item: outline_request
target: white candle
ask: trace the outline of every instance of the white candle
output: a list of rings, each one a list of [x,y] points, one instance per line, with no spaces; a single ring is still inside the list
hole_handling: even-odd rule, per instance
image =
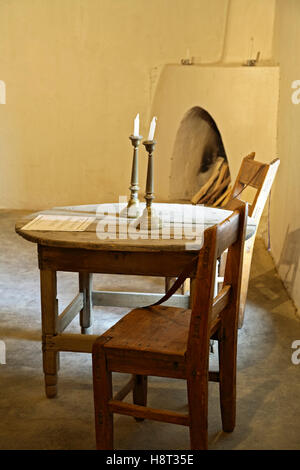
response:
[[[155,131],[156,123],[157,118],[155,117],[153,117],[153,118],[150,125],[149,133],[148,137],[148,141],[152,141],[154,139],[154,135]]]
[[[134,131],[133,135],[135,136],[139,136],[139,112],[136,116],[135,120],[134,121]]]

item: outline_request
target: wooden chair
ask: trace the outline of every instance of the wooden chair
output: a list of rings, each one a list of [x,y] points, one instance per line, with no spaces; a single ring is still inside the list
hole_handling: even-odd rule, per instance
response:
[[[139,420],[148,419],[189,426],[191,449],[208,449],[208,380],[219,381],[222,422],[224,432],[232,432],[235,426],[236,402],[236,367],[238,310],[240,291],[243,252],[247,211],[247,205],[241,203],[241,207],[222,223],[207,229],[204,234],[204,244],[193,264],[183,276],[179,275],[180,283],[188,276],[195,277],[195,285],[192,310],[158,305],[134,309],[96,340],[93,346],[93,375],[96,439],[97,449],[113,449],[113,413],[132,416]],[[187,384],[189,410],[187,414],[147,407],[147,376],[156,376],[185,379]],[[215,299],[213,298],[216,266],[216,260],[227,247],[228,251],[223,287]],[[126,386],[113,398],[112,393],[112,372],[127,373],[134,374]],[[218,340],[219,348],[219,372],[209,372],[209,344],[211,338]],[[133,389],[133,404],[121,401]]]
[[[234,185],[231,192],[229,200],[222,208],[235,210],[237,200],[245,200],[245,190],[247,187],[254,188],[255,194],[252,203],[248,200],[249,206],[249,216],[255,220],[257,229],[268,197],[280,162],[278,158],[274,160],[269,164],[265,164],[255,160],[255,153],[253,152],[244,158]],[[253,236],[245,242],[244,256],[241,286],[241,293],[239,317],[239,328],[243,326],[245,308],[248,289],[249,280],[254,244],[256,235],[256,231]],[[224,269],[226,262],[226,251],[221,258],[219,266],[219,281],[223,282]]]

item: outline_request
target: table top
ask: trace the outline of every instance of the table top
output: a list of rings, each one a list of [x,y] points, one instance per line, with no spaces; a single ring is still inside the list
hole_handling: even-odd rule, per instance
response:
[[[28,215],[17,222],[15,228],[17,233],[27,240],[45,246],[87,249],[91,250],[124,251],[195,251],[200,249],[202,244],[202,236],[205,229],[226,219],[232,212],[228,210],[188,204],[155,203],[153,207],[162,220],[161,228],[150,233],[146,230],[138,230],[136,226],[138,222],[134,219],[128,219],[124,213],[126,209],[126,203],[103,204],[57,207]],[[91,218],[91,222],[84,231],[53,231],[23,230],[24,226],[39,215],[52,215],[86,217]],[[246,238],[250,238],[255,233],[256,227],[254,220],[249,217],[247,223],[247,229]],[[145,208],[145,204],[141,203],[141,212]]]

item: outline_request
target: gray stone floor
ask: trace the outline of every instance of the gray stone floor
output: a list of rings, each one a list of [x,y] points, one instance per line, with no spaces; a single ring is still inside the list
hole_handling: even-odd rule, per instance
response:
[[[0,339],[6,342],[6,364],[0,365],[0,449],[95,449],[91,363],[91,356],[87,354],[61,353],[61,366],[59,376],[59,393],[57,398],[50,400],[44,396],[40,334],[39,276],[37,264],[36,246],[20,238],[14,231],[14,223],[22,212],[1,210],[0,216]],[[276,274],[271,258],[261,241],[256,241],[244,327],[239,332],[237,399],[237,424],[233,434],[222,433],[217,384],[210,383],[209,412],[209,449],[300,449],[300,365],[293,365],[291,361],[291,343],[300,338],[300,320],[280,280]],[[115,416],[115,449],[189,449],[188,429],[184,427],[148,421],[137,423],[131,417]],[[155,407],[165,407],[179,411],[187,410],[185,385],[183,381],[151,378],[149,390],[149,404]],[[94,281],[95,288],[163,292],[163,279],[110,276],[96,276]],[[95,312],[94,333],[101,333],[127,312],[117,308],[96,308]],[[74,274],[59,273],[59,297],[61,310],[77,291],[77,278]],[[117,390],[127,378],[117,374],[114,379]],[[76,318],[69,327],[69,331],[79,331]],[[211,357],[212,367],[217,363],[216,351]]]

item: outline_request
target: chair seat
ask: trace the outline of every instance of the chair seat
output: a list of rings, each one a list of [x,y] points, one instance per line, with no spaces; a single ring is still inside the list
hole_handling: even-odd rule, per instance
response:
[[[118,322],[103,335],[107,340],[104,345],[105,350],[109,350],[120,349],[130,351],[138,351],[142,353],[161,354],[166,355],[176,356],[183,359],[186,351],[188,338],[191,310],[181,308],[161,306],[155,306],[146,308],[138,308],[131,311]]]

